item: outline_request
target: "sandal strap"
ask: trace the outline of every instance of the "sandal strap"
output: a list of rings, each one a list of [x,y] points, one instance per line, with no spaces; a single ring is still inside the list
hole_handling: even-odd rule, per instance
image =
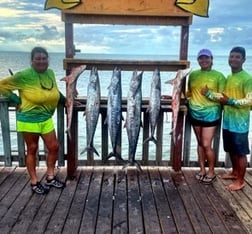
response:
[[[48,193],[49,190],[45,187],[39,182],[35,183],[37,184],[31,184],[31,188],[34,193],[40,194],[44,194]]]

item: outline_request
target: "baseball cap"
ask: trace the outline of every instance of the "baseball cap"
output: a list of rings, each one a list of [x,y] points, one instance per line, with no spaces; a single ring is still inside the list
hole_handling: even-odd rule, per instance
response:
[[[197,58],[198,58],[203,55],[210,57],[213,57],[212,52],[208,49],[201,49],[198,53]]]

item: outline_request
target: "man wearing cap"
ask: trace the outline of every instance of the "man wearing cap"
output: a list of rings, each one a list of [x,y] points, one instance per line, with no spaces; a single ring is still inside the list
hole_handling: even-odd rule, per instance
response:
[[[206,184],[210,184],[214,181],[216,177],[214,169],[215,163],[215,153],[212,147],[212,143],[215,132],[217,126],[220,122],[222,110],[220,102],[215,102],[202,95],[202,89],[206,88],[206,87],[216,93],[221,93],[224,89],[226,80],[224,76],[221,72],[212,69],[213,61],[213,55],[209,49],[203,49],[198,52],[197,59],[200,69],[192,71],[189,76],[188,83],[187,95],[189,102],[189,118],[195,133],[197,141],[197,150],[199,162],[200,170],[196,175],[196,179],[200,182]],[[206,160],[208,164],[208,171],[206,170],[205,165]]]

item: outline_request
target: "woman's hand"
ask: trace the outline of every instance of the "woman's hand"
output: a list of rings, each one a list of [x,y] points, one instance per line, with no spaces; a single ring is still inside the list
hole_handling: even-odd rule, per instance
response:
[[[220,102],[222,105],[226,105],[228,103],[229,97],[223,93],[222,92],[222,97],[220,97]]]

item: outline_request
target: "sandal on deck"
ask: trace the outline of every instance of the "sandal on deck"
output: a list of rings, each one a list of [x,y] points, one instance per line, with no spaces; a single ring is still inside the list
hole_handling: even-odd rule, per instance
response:
[[[37,184],[31,184],[31,189],[33,193],[40,194],[40,195],[47,194],[49,191],[49,187],[43,185],[39,182],[35,183]]]
[[[204,184],[208,184],[206,185],[212,184],[215,179],[216,179],[216,175],[214,175],[211,177],[207,175],[201,180],[203,181],[200,181]]]
[[[60,188],[64,188],[65,187],[65,183],[61,181],[54,176],[54,178],[52,179],[46,179],[46,183],[45,184],[50,187]]]
[[[204,178],[206,175],[199,172],[199,173],[196,174],[195,177],[197,180],[201,182]]]

